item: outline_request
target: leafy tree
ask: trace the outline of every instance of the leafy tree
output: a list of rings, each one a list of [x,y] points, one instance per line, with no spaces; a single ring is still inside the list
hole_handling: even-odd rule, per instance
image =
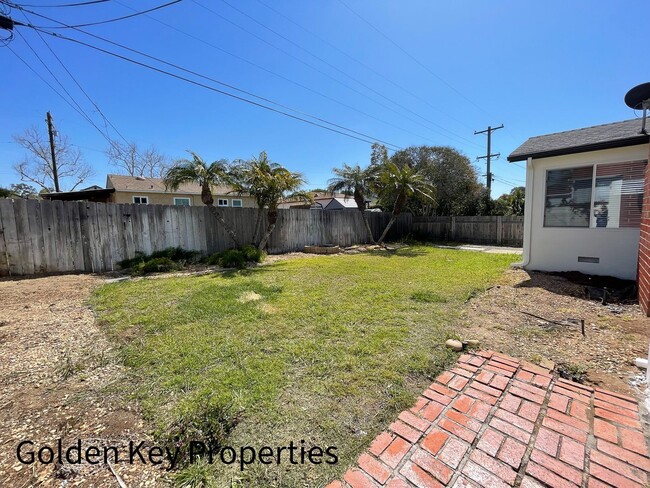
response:
[[[409,199],[406,209],[415,215],[435,216],[450,215],[474,215],[481,214],[485,205],[481,200],[484,186],[479,183],[477,171],[466,156],[451,147],[439,146],[412,146],[394,153],[390,159],[400,165],[408,165],[417,170],[428,183],[434,188],[435,201],[418,194]],[[385,210],[391,209],[396,195],[385,195],[380,204]],[[378,151],[373,149],[373,155]]]
[[[13,196],[13,192],[9,189],[2,187],[0,187],[0,198],[9,198]]]
[[[371,171],[362,169],[359,165],[351,166],[344,163],[342,168],[334,168],[333,171],[336,176],[328,181],[328,190],[331,192],[340,192],[353,195],[356,204],[358,209],[361,213],[363,221],[371,241],[374,245],[376,242],[369,224],[366,212],[366,196],[370,191],[371,177]]]
[[[111,164],[127,174],[131,176],[140,176],[152,178],[164,175],[169,165],[168,158],[152,146],[143,150],[139,148],[136,143],[132,142],[122,144],[114,141],[105,152]]]
[[[44,190],[51,192],[56,188],[55,178],[48,136],[44,134],[34,126],[25,130],[23,134],[14,136],[13,140],[27,150],[27,154],[22,161],[14,165],[15,171],[20,175],[21,181],[32,183]],[[80,151],[70,143],[67,137],[57,132],[55,136],[55,153],[58,181],[62,191],[73,191],[93,174],[93,170],[84,160]]]
[[[178,161],[170,168],[166,172],[163,178],[166,189],[177,190],[181,184],[190,183],[195,183],[201,186],[201,200],[208,208],[217,221],[222,225],[237,247],[242,247],[234,230],[230,227],[217,207],[214,206],[214,200],[212,192],[212,188],[220,185],[228,184],[230,179],[228,165],[225,160],[219,160],[208,164],[195,152],[189,151],[192,157],[191,159],[182,159]]]
[[[524,216],[525,191],[525,187],[515,187],[508,193],[502,195],[494,201],[493,215],[507,215]]]
[[[22,198],[33,198],[38,195],[38,191],[32,186],[22,183],[18,184],[11,184],[10,189],[11,193],[16,196]]]
[[[372,168],[375,170],[376,177],[373,183],[380,200],[386,195],[390,195],[394,200],[392,214],[388,223],[377,243],[382,246],[384,240],[397,217],[405,208],[409,199],[416,196],[434,201],[433,193],[435,192],[435,188],[425,179],[424,175],[415,168],[405,163],[400,164],[392,158],[380,166]]]

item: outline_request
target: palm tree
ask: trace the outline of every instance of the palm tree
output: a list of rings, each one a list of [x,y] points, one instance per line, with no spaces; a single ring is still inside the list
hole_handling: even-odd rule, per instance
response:
[[[417,170],[407,164],[403,164],[399,165],[392,161],[388,161],[378,168],[378,175],[375,183],[378,193],[396,195],[390,220],[379,239],[377,244],[382,245],[385,238],[400,212],[401,213],[405,206],[409,197],[419,194],[429,199],[433,200],[432,193],[434,189]]]
[[[366,213],[366,201],[365,194],[370,191],[370,183],[371,179],[369,171],[362,169],[359,165],[353,166],[344,163],[342,168],[334,168],[333,172],[336,176],[328,181],[328,191],[333,192],[342,192],[346,194],[352,194],[358,209],[361,213],[361,215],[371,241],[374,245],[376,243]]]
[[[166,172],[163,179],[166,189],[177,190],[181,184],[188,183],[196,183],[201,186],[201,200],[208,208],[211,213],[224,228],[231,238],[237,247],[241,247],[237,236],[233,229],[227,223],[218,209],[213,205],[214,201],[211,188],[220,185],[228,184],[229,180],[227,160],[223,160],[215,161],[209,164],[204,161],[201,157],[194,152],[188,151],[192,157],[191,159],[182,159],[178,161],[170,168]]]
[[[263,209],[268,206],[267,197],[265,193],[265,179],[277,169],[281,167],[279,164],[271,162],[268,157],[266,152],[262,151],[259,156],[248,161],[241,161],[236,164],[232,171],[232,182],[233,192],[239,195],[247,194],[254,198],[258,208],[258,212],[254,232],[252,239],[252,244],[258,246],[258,238],[261,228],[263,213]]]
[[[276,227],[278,215],[278,207],[281,201],[288,198],[301,198],[307,201],[312,201],[311,197],[298,189],[306,182],[300,173],[293,173],[278,164],[260,179],[258,191],[263,195],[263,201],[266,202],[268,223],[267,228],[258,245],[258,250],[263,250],[265,247],[271,234]]]

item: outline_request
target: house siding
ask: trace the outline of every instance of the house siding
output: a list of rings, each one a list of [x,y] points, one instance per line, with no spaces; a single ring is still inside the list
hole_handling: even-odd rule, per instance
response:
[[[594,164],[614,163],[644,160],[648,159],[648,144],[637,146],[597,151],[532,160],[532,174],[527,175],[533,178],[533,196],[531,204],[526,206],[526,211],[531,213],[530,245],[527,258],[526,269],[544,271],[578,271],[587,274],[604,275],[633,280],[637,278],[637,264],[639,260],[639,243],[641,231],[638,227],[607,228],[560,228],[544,227],[544,219],[546,188],[546,171],[553,169],[577,167]],[[647,207],[648,222],[645,227],[641,224],[648,239],[643,245],[650,250],[650,202],[648,202],[648,176],[645,180],[646,189],[644,211]],[[582,262],[577,261],[579,256],[600,258],[598,263]],[[650,282],[650,267],[645,279]]]
[[[111,196],[111,203],[126,204],[132,204],[134,196],[147,196],[149,204],[162,205],[174,205],[174,198],[190,198],[192,206],[199,206],[203,205],[200,195],[195,194],[173,193],[151,192],[132,190],[134,191],[123,191],[117,190]],[[254,200],[250,197],[243,196],[241,197],[230,195],[213,195],[216,206],[218,199],[228,199],[230,208],[233,199],[241,199],[243,207],[252,208],[256,207]]]

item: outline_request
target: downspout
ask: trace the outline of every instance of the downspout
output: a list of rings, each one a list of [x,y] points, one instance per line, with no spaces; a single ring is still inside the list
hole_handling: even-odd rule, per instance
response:
[[[523,252],[522,261],[513,265],[516,267],[526,267],[530,263],[531,257],[532,227],[534,192],[534,174],[533,161],[532,157],[528,157],[526,164],[526,178],[525,201],[523,239]]]

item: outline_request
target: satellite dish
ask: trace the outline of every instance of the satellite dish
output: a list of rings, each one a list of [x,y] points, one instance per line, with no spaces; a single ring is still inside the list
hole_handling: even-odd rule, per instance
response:
[[[647,134],[645,127],[646,123],[647,110],[650,108],[650,81],[636,86],[627,92],[624,99],[627,106],[635,110],[639,109],[643,109],[643,115],[642,128],[640,132],[642,134]]]

